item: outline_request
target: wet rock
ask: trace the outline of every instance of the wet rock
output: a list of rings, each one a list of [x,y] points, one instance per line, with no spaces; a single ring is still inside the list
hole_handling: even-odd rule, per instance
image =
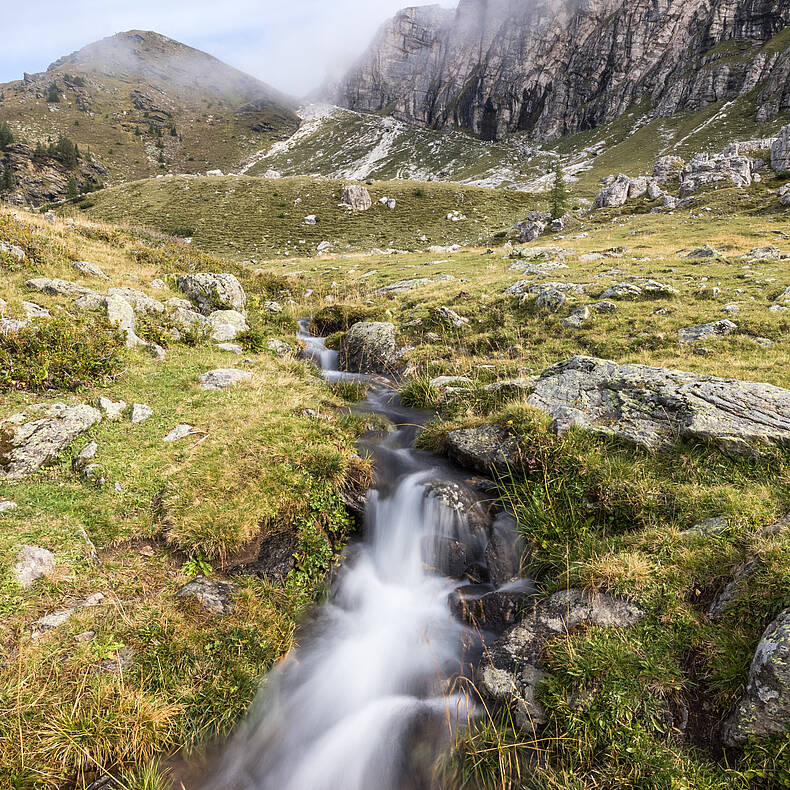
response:
[[[541,661],[542,652],[549,641],[583,626],[612,627],[626,628],[635,626],[645,615],[638,608],[623,600],[606,595],[595,595],[579,590],[570,590],[555,594],[538,605],[527,620],[512,627],[499,639],[486,649],[477,672],[477,686],[486,701],[495,706],[508,707],[513,713],[516,722],[525,732],[536,732],[546,721],[546,713],[536,698],[537,689],[545,676]]]
[[[241,382],[245,382],[252,379],[252,372],[236,369],[216,369],[205,373],[200,376],[201,389],[206,390],[226,390]]]
[[[0,422],[0,476],[13,480],[21,480],[37,471],[44,465],[52,461],[80,435],[102,420],[99,410],[86,405],[69,405],[62,403],[35,405]]]
[[[211,313],[206,320],[206,324],[211,334],[211,339],[215,342],[226,342],[235,340],[238,335],[250,329],[243,314],[233,310],[219,310]]]
[[[679,332],[680,343],[694,343],[706,340],[725,337],[738,330],[738,325],[728,319],[701,325],[682,328]]]
[[[401,365],[402,352],[396,342],[395,326],[391,323],[379,322],[361,322],[353,325],[343,339],[339,351],[338,363],[341,369],[352,373],[381,374],[394,374]]]
[[[497,588],[512,582],[519,577],[525,544],[519,532],[516,520],[507,513],[502,513],[494,521],[491,530],[491,538],[485,552],[486,564],[489,571],[491,583]]]
[[[56,562],[54,555],[48,550],[37,546],[24,546],[19,553],[17,562],[11,571],[17,583],[24,589],[28,589],[39,579],[50,576],[55,572]]]
[[[435,309],[433,313],[434,318],[437,322],[456,328],[460,328],[469,324],[469,319],[461,316],[454,311],[446,307],[442,306]]]
[[[667,446],[683,440],[712,441],[727,453],[751,453],[760,445],[787,445],[790,438],[790,391],[767,384],[730,380],[673,370],[633,364],[623,365],[590,357],[578,356],[548,368],[535,385],[535,390],[528,400],[531,405],[549,413],[554,419],[554,430],[562,432],[575,425],[600,434],[617,436],[651,449]]]
[[[790,729],[790,609],[786,609],[766,629],[757,648],[750,670],[746,692],[733,715],[724,726],[722,739],[725,746],[736,747],[744,745],[750,736],[767,737],[784,734]]]
[[[481,554],[488,540],[491,523],[491,518],[481,500],[471,489],[458,483],[448,480],[426,484],[425,491],[425,496],[435,499],[456,516],[458,523],[466,526],[475,536],[475,540],[478,541]],[[468,550],[473,551],[477,546],[470,545]],[[452,537],[459,537],[456,533]]]
[[[196,305],[201,313],[208,315],[217,310],[234,310],[245,315],[246,295],[237,278],[231,274],[200,273],[179,276],[176,280],[176,287],[182,292]]]
[[[193,598],[208,612],[214,615],[224,615],[233,610],[233,596],[235,588],[231,583],[219,581],[213,581],[204,577],[199,577],[181,588],[176,594],[176,598]]]
[[[163,438],[163,442],[175,442],[184,439],[192,433],[194,426],[187,424],[178,425],[169,433]]]
[[[422,542],[422,547],[428,568],[441,575],[451,579],[463,579],[467,571],[468,561],[466,547],[463,542],[439,535],[440,536],[426,536]]]
[[[255,576],[271,584],[283,584],[288,574],[295,567],[295,555],[299,547],[299,538],[294,532],[280,532],[266,536],[262,541],[256,561],[237,566],[230,571],[231,575]]]
[[[72,282],[54,278],[34,278],[26,281],[25,286],[29,289],[50,295],[81,296],[96,293],[91,289]]]
[[[340,203],[354,211],[366,211],[372,207],[372,199],[367,189],[360,185],[346,185]]]
[[[489,585],[471,585],[459,588],[451,595],[449,605],[455,617],[473,627],[491,633],[499,634],[520,620],[534,599],[538,589],[528,580],[520,580],[520,582],[494,591]]]
[[[146,404],[133,404],[131,414],[131,424],[138,424],[143,422],[150,418],[154,414],[154,410]]]
[[[100,279],[107,280],[109,279],[98,265],[85,261],[72,262],[72,266],[75,270],[87,276],[94,277]]]
[[[506,474],[518,468],[520,461],[520,452],[518,442],[512,434],[496,426],[484,425],[479,427],[456,430],[449,433],[446,438],[447,452],[451,462],[462,468],[470,469],[484,475],[489,474],[493,471],[498,474]]]

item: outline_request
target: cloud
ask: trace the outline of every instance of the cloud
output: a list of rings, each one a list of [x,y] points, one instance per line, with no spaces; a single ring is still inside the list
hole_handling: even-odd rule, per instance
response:
[[[6,3],[3,12],[4,41],[0,53],[0,82],[19,79],[23,71],[40,72],[52,61],[98,39],[129,29],[151,29],[201,49],[294,95],[303,95],[318,85],[328,73],[348,67],[365,48],[380,25],[399,8],[410,3],[403,0],[209,0],[77,0],[65,4],[59,0],[41,0],[36,3]],[[418,0],[410,4],[428,4]]]

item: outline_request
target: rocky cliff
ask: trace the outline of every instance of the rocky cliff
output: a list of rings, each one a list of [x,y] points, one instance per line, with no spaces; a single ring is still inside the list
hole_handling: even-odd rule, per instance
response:
[[[682,110],[697,110],[712,103],[753,92],[759,121],[770,120],[790,108],[790,36],[785,28],[790,24],[790,4],[781,0],[461,0],[455,12],[435,6],[404,9],[383,27],[368,51],[340,84],[337,102],[354,110],[386,113],[440,127],[454,125],[469,129],[488,140],[521,130],[531,131],[536,138],[548,140],[599,126],[643,103],[655,114],[670,115]]]

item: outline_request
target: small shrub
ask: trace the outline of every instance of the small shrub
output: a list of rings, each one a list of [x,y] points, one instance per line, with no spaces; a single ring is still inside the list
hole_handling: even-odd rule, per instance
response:
[[[347,332],[356,322],[374,320],[379,314],[378,308],[366,307],[361,305],[339,304],[333,304],[323,308],[313,317],[312,330],[317,336],[325,336],[338,332]]]
[[[344,400],[354,403],[364,400],[367,395],[367,388],[365,384],[357,381],[343,380],[339,380],[332,385],[333,392]]]
[[[266,349],[267,338],[261,331],[251,328],[237,335],[236,342],[241,345],[245,352],[250,353],[260,353]]]
[[[61,317],[35,322],[19,331],[0,336],[0,391],[25,390],[40,392],[51,390],[73,391],[82,386],[100,382],[120,370],[124,345],[123,336],[104,319],[96,318],[78,321],[70,317]]]
[[[430,377],[422,375],[412,378],[401,388],[400,393],[403,404],[408,407],[422,409],[433,409],[438,405],[440,398],[440,394],[438,390],[430,384]]]

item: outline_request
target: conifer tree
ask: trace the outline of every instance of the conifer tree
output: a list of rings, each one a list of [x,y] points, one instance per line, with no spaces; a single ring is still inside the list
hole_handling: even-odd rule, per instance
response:
[[[3,121],[0,125],[0,151],[5,151],[9,144],[13,143],[14,139],[11,129],[7,122]]]
[[[71,175],[68,182],[66,194],[67,199],[74,200],[79,197],[79,188],[75,176]]]
[[[9,162],[6,162],[3,170],[2,177],[0,180],[0,191],[9,192],[15,188],[16,184],[13,171]]]

